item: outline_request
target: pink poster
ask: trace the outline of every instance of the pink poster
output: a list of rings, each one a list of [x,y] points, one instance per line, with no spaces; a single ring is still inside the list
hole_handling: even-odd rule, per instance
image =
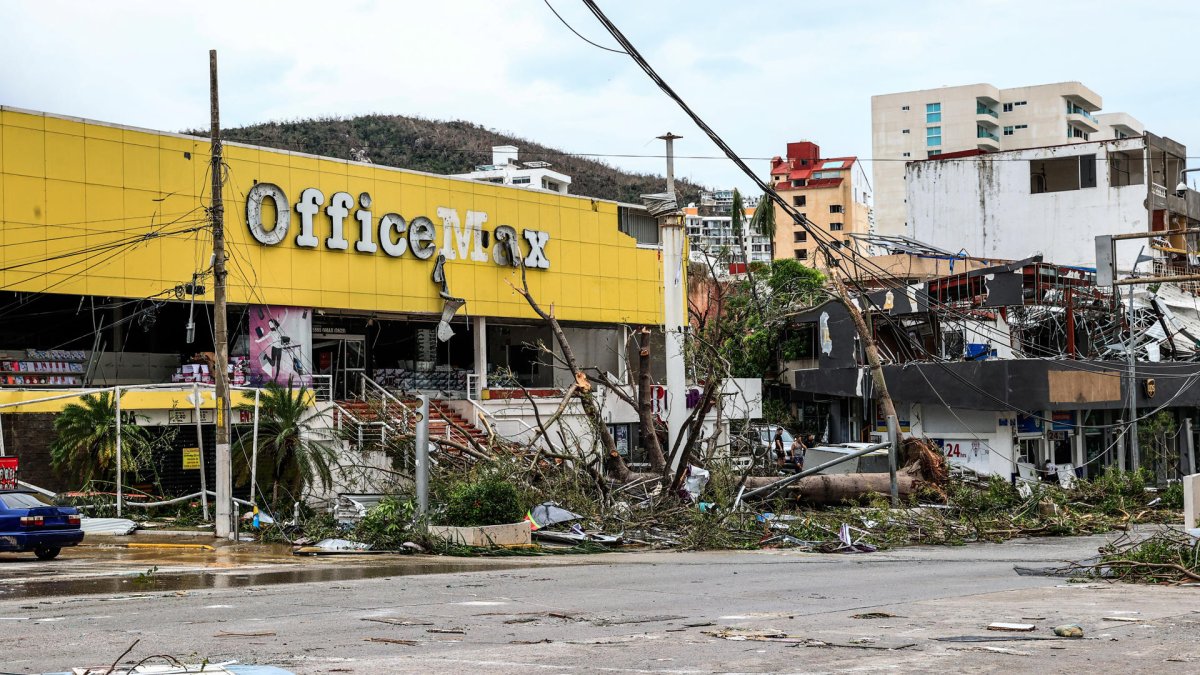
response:
[[[309,387],[312,382],[312,311],[308,308],[281,306],[251,305],[250,310],[249,334],[250,382],[256,387],[270,382],[275,382],[286,387],[290,381],[293,387]]]

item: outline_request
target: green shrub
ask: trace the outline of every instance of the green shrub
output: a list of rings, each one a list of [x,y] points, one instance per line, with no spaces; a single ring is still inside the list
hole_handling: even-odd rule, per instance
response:
[[[398,550],[405,541],[412,539],[410,529],[416,510],[413,500],[389,496],[367,512],[355,527],[353,540],[370,544],[377,550]]]
[[[1173,481],[1164,489],[1160,491],[1160,496],[1162,500],[1159,506],[1162,508],[1177,511],[1183,510],[1184,506],[1184,486],[1182,481]]]
[[[485,475],[475,479],[460,483],[452,488],[447,503],[445,518],[448,525],[464,527],[493,525],[511,523],[521,520],[524,514],[517,491],[514,486],[503,477],[496,475]]]

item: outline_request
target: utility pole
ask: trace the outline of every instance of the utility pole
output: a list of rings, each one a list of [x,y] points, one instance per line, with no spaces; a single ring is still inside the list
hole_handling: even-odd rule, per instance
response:
[[[216,464],[215,533],[218,538],[231,537],[231,520],[232,490],[229,405],[228,359],[225,252],[222,191],[223,185],[223,162],[220,132],[219,106],[216,50],[210,50],[211,177],[212,181],[211,208],[213,228],[214,324],[215,357],[214,370],[216,409],[215,460]]]
[[[1137,399],[1136,356],[1135,352],[1136,338],[1134,323],[1133,290],[1131,286],[1129,290],[1128,305],[1128,324],[1130,336],[1128,346],[1129,380],[1128,390],[1129,394],[1130,444],[1130,467],[1132,471],[1138,471],[1140,464],[1137,417]]]
[[[666,382],[665,395],[668,436],[667,456],[678,446],[680,436],[685,433],[685,425],[687,414],[685,403],[686,371],[684,358],[685,350],[685,311],[683,219],[680,210],[676,209],[659,217],[663,265]],[[666,168],[667,194],[675,199],[673,141],[682,137],[669,132],[658,138],[666,142]],[[674,456],[671,468],[672,472],[678,469],[683,453],[679,453]]]

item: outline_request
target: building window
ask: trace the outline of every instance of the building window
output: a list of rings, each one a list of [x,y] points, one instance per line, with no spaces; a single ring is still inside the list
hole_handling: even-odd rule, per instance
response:
[[[1014,127],[1017,131],[1018,130],[1029,128],[1027,124],[1019,124]]]
[[[844,209],[842,205],[838,204],[834,204],[829,206],[829,213],[844,213]]]
[[[831,222],[829,227],[830,231],[843,231],[843,222]]]
[[[800,260],[807,260],[808,256],[808,252],[807,249],[794,249],[794,255],[795,259]]]
[[[926,155],[930,158],[932,158],[938,155],[942,154],[942,150],[929,150]]]
[[[902,134],[910,134],[910,129],[909,129],[905,128],[907,129],[902,129]]]
[[[908,158],[906,157],[911,157],[911,153],[909,152],[906,152],[902,153],[902,156]]]
[[[940,103],[930,103],[926,105],[926,119],[927,123],[936,123],[941,121],[941,108]]]
[[[793,206],[806,206],[806,196],[803,195],[799,196],[793,196]]]
[[[530,184],[530,177],[526,176],[516,176],[518,177],[513,177],[511,183],[515,185],[518,184]]]
[[[793,233],[794,237],[794,243],[803,243],[807,241],[807,231],[799,231]]]
[[[932,126],[927,128],[927,146],[937,146],[941,145],[941,126]]]
[[[1002,112],[1008,113],[1013,111],[1013,103],[1002,103]]]
[[[1097,186],[1096,169],[1096,154],[1029,161],[1031,193],[1035,194],[1093,188]]]
[[[851,245],[851,240],[849,239],[844,239],[843,241],[842,239],[843,246],[848,247],[852,246]]]
[[[795,225],[799,225],[807,219],[806,213],[802,212],[798,214],[800,218],[794,218],[793,220]]]
[[[1108,161],[1110,172],[1110,186],[1118,187],[1144,184],[1143,155],[1142,150],[1134,150],[1127,152],[1108,152]]]
[[[791,183],[792,187],[804,187],[806,184],[806,179],[798,179],[796,180],[792,180]]]
[[[903,111],[908,111],[910,110],[910,106],[906,105],[905,105],[900,109]]]
[[[1003,136],[1010,136],[1014,134],[1014,126],[1004,126],[1003,129]]]
[[[1018,101],[1013,103],[1014,106],[1023,106],[1027,105],[1027,101]]]

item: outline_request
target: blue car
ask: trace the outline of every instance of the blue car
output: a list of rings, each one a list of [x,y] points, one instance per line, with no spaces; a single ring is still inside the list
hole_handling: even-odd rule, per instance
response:
[[[56,506],[38,492],[18,491],[0,491],[0,552],[33,552],[39,560],[51,560],[58,556],[62,547],[78,545],[85,536],[81,528],[81,517],[76,508]]]

